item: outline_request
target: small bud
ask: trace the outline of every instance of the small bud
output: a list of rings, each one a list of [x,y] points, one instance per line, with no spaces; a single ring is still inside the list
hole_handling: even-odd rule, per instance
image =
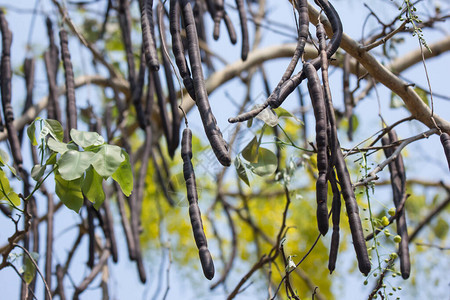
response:
[[[396,209],[394,208],[390,208],[392,209],[389,209],[388,213],[390,216],[394,216],[396,212]]]

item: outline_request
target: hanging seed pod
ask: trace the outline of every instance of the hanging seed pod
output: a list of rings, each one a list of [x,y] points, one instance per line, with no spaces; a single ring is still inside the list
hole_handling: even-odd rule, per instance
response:
[[[154,71],[159,71],[159,62],[156,49],[156,45],[153,32],[153,10],[152,8],[153,4],[153,0],[139,0],[141,15],[141,24],[143,40],[143,44],[145,52],[146,62],[150,69]]]
[[[397,225],[397,232],[401,239],[399,246],[400,270],[403,278],[406,279],[410,277],[410,267],[409,240],[406,221],[405,210],[403,207],[398,214],[396,219]],[[395,207],[398,208],[404,197],[406,197],[406,178],[402,155],[397,155],[399,156],[389,164],[389,169],[391,177],[391,184],[393,192],[393,198]],[[398,141],[397,135],[394,129],[391,129],[388,134],[388,137],[383,137],[382,142],[383,145],[388,145]],[[394,152],[396,147],[392,148],[388,148],[384,149],[386,157],[390,157]]]
[[[440,140],[442,145],[444,149],[445,156],[446,156],[449,168],[450,170],[450,136],[446,133],[442,133],[440,136]]]
[[[67,124],[66,128],[68,134],[72,128],[77,129],[77,111],[75,95],[75,88],[73,68],[70,54],[68,46],[68,36],[66,30],[62,27],[59,33],[61,48],[61,54],[65,73],[66,91],[66,96],[67,102],[66,106]]]
[[[170,3],[169,20],[170,18],[170,31],[172,38],[172,49],[175,59],[176,64],[180,73],[184,85],[187,91],[193,100],[195,100],[195,96],[194,85],[193,81],[191,77],[191,73],[188,67],[184,53],[184,49],[180,31],[180,6],[179,1],[175,0],[171,0]]]
[[[316,182],[317,220],[319,230],[322,235],[326,235],[328,228],[328,219],[327,196],[328,189],[327,180],[328,165],[327,150],[328,145],[327,138],[327,120],[324,100],[322,87],[319,78],[315,69],[310,63],[304,63],[303,70],[308,80],[308,88],[310,95],[316,121],[316,142],[318,151],[317,154],[317,165],[319,172],[318,178]]]
[[[188,50],[194,83],[196,104],[198,108],[207,137],[216,156],[220,163],[225,166],[231,166],[231,161],[230,155],[228,152],[228,146],[222,135],[210,106],[204,80],[201,62],[198,39],[196,31],[195,23],[192,9],[190,3],[186,0],[182,0],[182,14],[189,46]]]
[[[200,210],[198,206],[198,199],[195,175],[191,160],[192,158],[192,132],[188,127],[183,130],[181,154],[183,161],[183,172],[186,184],[187,194],[189,205],[189,214],[194,237],[197,247],[199,250],[199,256],[205,277],[210,280],[214,277],[215,270],[213,261],[210,253],[207,247],[207,240],[203,228]]]
[[[16,128],[13,123],[14,121],[14,115],[11,103],[11,82],[12,78],[11,61],[11,56],[12,33],[9,28],[7,21],[3,12],[0,8],[0,29],[2,36],[2,46],[1,67],[0,65],[1,73],[0,84],[1,92],[1,96],[4,118],[5,116],[5,124],[7,131],[9,141],[14,162],[17,166],[19,173],[23,173],[22,166],[23,161],[22,157],[20,144]],[[0,124],[0,125],[3,130],[3,124]]]

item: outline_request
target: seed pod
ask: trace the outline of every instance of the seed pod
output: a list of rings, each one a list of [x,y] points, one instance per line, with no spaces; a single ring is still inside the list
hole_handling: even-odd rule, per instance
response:
[[[363,233],[361,221],[359,215],[359,210],[353,190],[350,178],[339,144],[337,142],[336,165],[336,169],[342,193],[344,199],[349,222],[353,243],[357,257],[359,270],[366,276],[370,272],[371,266]]]
[[[173,80],[172,74],[172,70],[170,64],[170,58],[165,55],[167,54],[163,51],[162,59],[165,76],[168,92],[168,96],[171,109],[172,113],[171,136],[171,142],[168,146],[169,157],[173,158],[175,152],[178,147],[179,143],[180,119],[181,121],[178,105],[177,97]],[[160,36],[161,44],[165,46],[163,48],[168,49],[165,47],[166,43],[165,29],[163,17],[164,13],[164,7],[160,1],[157,6],[157,11],[158,25],[160,28]]]
[[[57,97],[57,76],[59,65],[59,51],[57,46],[54,40],[54,35],[52,23],[50,19],[46,17],[46,22],[47,32],[49,39],[49,50],[44,52],[44,61],[46,69],[47,80],[48,84],[48,97],[47,114],[47,118],[56,120],[62,123],[61,111]]]
[[[405,211],[403,207],[397,215],[396,221],[397,223],[397,232],[401,239],[399,246],[400,270],[403,278],[406,279],[410,277],[410,268],[409,241],[406,220]],[[402,156],[399,154],[397,158],[392,161],[389,165],[389,169],[391,177],[391,184],[393,192],[393,198],[395,207],[398,208],[403,198],[406,197],[406,176]],[[388,145],[398,141],[397,135],[394,129],[391,129],[388,134],[388,137],[384,137],[382,140],[382,145]],[[396,147],[384,149],[386,157],[390,157],[394,152]]]
[[[242,39],[241,58],[244,62],[246,60],[248,55],[249,49],[249,38],[248,33],[247,18],[244,5],[244,1],[242,0],[235,0],[236,4],[239,14],[241,29]]]
[[[316,27],[316,35],[319,41],[319,54],[321,62],[322,79],[323,85],[325,103],[329,128],[327,133],[329,146],[330,149],[335,149],[335,141],[337,138],[335,121],[334,110],[331,98],[331,93],[329,84],[328,73],[328,65],[329,67],[328,59],[326,51],[326,35],[325,30],[323,24],[319,21]],[[336,151],[331,151],[330,154],[329,161],[331,166],[334,166],[335,159],[335,155]]]
[[[153,4],[153,0],[139,0],[141,15],[141,24],[143,40],[143,44],[145,52],[146,62],[150,69],[154,71],[159,71],[159,63],[156,49],[156,45],[153,33],[153,13],[152,8]]]
[[[175,0],[171,0],[170,3],[169,20],[170,18],[170,31],[172,38],[172,49],[175,59],[176,64],[180,73],[184,85],[187,91],[193,100],[195,100],[195,96],[194,85],[189,68],[186,61],[183,44],[181,37],[180,28],[180,6],[179,1]]]
[[[334,271],[337,258],[338,251],[339,245],[339,230],[341,203],[341,199],[339,190],[337,184],[334,170],[330,169],[332,170],[329,174],[329,179],[333,193],[332,208],[331,207],[332,213],[332,217],[333,229],[331,242],[330,247],[329,260],[328,267],[330,274]]]
[[[235,29],[233,24],[230,18],[226,12],[225,10],[223,18],[225,22],[226,27],[229,35],[230,40],[233,45],[236,44],[237,40],[237,37]]]
[[[228,146],[224,139],[213,114],[210,106],[204,80],[201,62],[198,39],[192,9],[190,3],[186,0],[182,0],[182,14],[189,46],[188,50],[194,83],[196,104],[198,108],[207,137],[217,158],[222,165],[227,166],[231,166],[231,160],[230,155],[228,152]]]
[[[128,80],[130,84],[130,90],[133,91],[135,90],[136,79],[134,59],[134,56],[132,48],[131,35],[131,17],[129,8],[129,4],[128,0],[119,0],[118,10],[118,14],[119,24],[121,31],[126,55],[126,59],[128,68]]]
[[[207,240],[203,228],[200,210],[198,206],[198,199],[194,169],[191,161],[192,157],[192,133],[189,128],[185,128],[182,137],[181,154],[183,161],[183,172],[186,184],[187,194],[189,205],[189,214],[194,237],[197,247],[199,250],[199,255],[204,274],[207,279],[211,280],[214,276],[215,269],[211,255],[207,247]]]
[[[68,36],[66,30],[62,27],[59,33],[61,49],[61,54],[65,73],[66,89],[66,97],[67,101],[66,108],[67,124],[66,128],[68,134],[72,128],[77,129],[77,111],[75,95],[75,89],[74,76],[71,58],[68,46]]]
[[[274,91],[270,95],[268,98],[269,99],[276,97],[281,87],[291,76],[299,60],[303,53],[305,44],[308,37],[309,29],[308,3],[307,0],[300,0],[296,2],[298,2],[297,9],[299,13],[299,27],[297,43],[293,56],[290,62],[278,84]],[[242,114],[234,118],[230,118],[228,121],[231,123],[242,122],[249,119],[254,117],[263,109],[269,105],[268,101],[264,108],[261,109],[255,114],[252,112]],[[239,11],[241,18],[241,13],[239,4],[237,2]],[[241,19],[241,27],[243,21]],[[248,51],[248,43],[247,45],[247,53]]]
[[[328,163],[327,152],[328,143],[327,140],[327,120],[322,87],[315,68],[309,63],[305,63],[303,67],[303,71],[308,79],[308,87],[316,121],[316,142],[318,151],[317,154],[317,165],[319,172],[318,178],[316,182],[317,217],[317,219],[319,230],[322,235],[326,235],[328,228],[328,219],[327,196],[328,189],[327,182]]]
[[[440,136],[440,140],[444,149],[445,156],[446,156],[449,168],[450,170],[450,136],[446,133],[442,133]]]
[[[225,13],[224,8],[224,0],[214,0],[214,7],[215,11],[214,20],[213,39],[218,40],[220,33],[220,23],[223,18]]]
[[[230,123],[242,122],[253,118],[257,115],[264,109],[268,107],[275,108],[279,107],[284,101],[306,77],[304,72],[300,71],[299,73],[291,77],[290,80],[286,80],[280,87],[275,89],[274,91],[262,105],[250,111],[244,113],[234,118],[228,118]],[[324,10],[327,17],[331,24],[333,32],[333,35],[327,47],[327,57],[330,58],[336,51],[339,47],[343,33],[342,24],[338,15],[333,6],[327,0],[318,0],[319,4]],[[310,62],[317,70],[321,65],[321,60],[319,56]]]
[[[0,9],[0,29],[2,36],[2,46],[0,82],[2,104],[5,121],[5,125],[7,130],[8,140],[10,144],[12,156],[20,174],[23,172],[22,165],[23,161],[20,144],[18,137],[17,131],[13,123],[14,121],[14,115],[11,103],[11,82],[12,78],[11,61],[11,56],[12,33],[9,28],[8,23],[2,9]],[[3,123],[0,121],[0,129],[3,129]]]
[[[163,131],[168,145],[171,145],[172,137],[171,125],[169,121],[167,109],[164,95],[160,79],[158,72],[153,72],[152,76],[156,94],[159,111],[159,115],[161,119]]]
[[[144,109],[142,103],[142,97],[145,78],[146,70],[147,69],[145,61],[144,49],[142,48],[141,50],[140,63],[138,75],[136,81],[135,87],[132,94],[132,101],[136,111],[137,120],[139,125],[141,129],[145,130],[147,124]]]

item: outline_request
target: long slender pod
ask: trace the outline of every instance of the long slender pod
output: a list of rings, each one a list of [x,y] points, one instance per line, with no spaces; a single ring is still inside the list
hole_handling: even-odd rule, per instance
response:
[[[343,31],[342,24],[338,14],[332,5],[332,4],[325,0],[318,0],[319,4],[323,9],[327,17],[330,22],[332,28],[333,34],[327,46],[327,57],[330,58],[338,49],[342,39]],[[297,87],[306,76],[301,70],[298,74],[294,75],[291,79],[286,81],[281,88],[279,93],[276,98],[268,99],[269,104],[272,108],[276,108],[280,106],[290,93]],[[321,65],[321,61],[320,57],[318,57],[311,61],[311,62],[317,70]]]
[[[54,36],[53,25],[51,20],[48,16],[46,19],[46,23],[47,33],[49,40],[49,45],[50,57],[51,57],[53,61],[52,62],[55,76],[56,76],[59,66],[59,51],[57,46],[55,42]]]
[[[141,13],[141,24],[142,30],[143,44],[145,52],[146,62],[150,69],[154,71],[159,71],[159,62],[156,49],[156,45],[153,33],[153,10],[152,8],[153,4],[153,0],[139,0],[140,9]]]
[[[339,142],[337,142],[336,149],[337,150],[336,157],[336,169],[342,193],[344,199],[354,246],[358,262],[359,271],[366,275],[370,272],[371,266],[363,233],[362,225],[359,214],[359,210],[354,193],[346,164],[340,148]]]
[[[276,93],[272,93],[262,105],[250,111],[244,113],[234,118],[230,118],[228,121],[232,123],[245,121],[255,117],[257,115],[264,109],[268,107],[276,108],[280,106],[284,101],[306,77],[303,71],[300,72],[284,82]],[[325,0],[318,0],[332,26],[333,35],[327,47],[327,57],[330,58],[336,51],[339,47],[343,33],[342,24],[338,15],[332,4]],[[321,60],[319,56],[311,61],[311,63],[317,70],[321,65]]]
[[[201,62],[198,39],[195,26],[193,12],[190,3],[186,0],[182,0],[182,13],[189,47],[188,48],[189,57],[193,76],[195,93],[196,104],[198,108],[207,137],[217,158],[222,165],[227,166],[231,166],[231,160],[230,155],[228,152],[228,146],[222,135],[210,106],[204,80]]]
[[[187,194],[189,205],[189,214],[194,237],[199,253],[201,263],[205,277],[210,280],[214,277],[214,272],[215,272],[213,260],[207,246],[207,240],[203,228],[200,210],[198,204],[198,199],[194,169],[191,161],[192,157],[192,131],[188,128],[184,128],[182,136],[181,154],[183,161],[183,172],[186,184]]]
[[[307,0],[297,0],[297,9],[299,13],[299,26],[297,44],[292,58],[282,77],[273,92],[269,95],[268,100],[276,97],[279,92],[282,85],[290,78],[293,73],[296,66],[300,58],[303,53],[307,38],[308,38],[309,28],[308,4]],[[254,117],[257,114],[269,105],[269,101],[266,102],[261,109],[244,113],[234,118],[230,118],[227,120],[231,123],[242,122]],[[258,112],[255,114],[253,113]]]
[[[130,90],[134,92],[135,86],[136,76],[135,71],[134,56],[132,47],[131,34],[131,17],[129,7],[129,0],[119,0],[118,7],[118,14],[119,24],[121,31],[126,55],[126,59],[128,68],[128,80],[130,84]]]
[[[144,49],[142,48],[141,50],[140,63],[138,75],[136,79],[135,89],[133,90],[132,99],[133,104],[135,108],[137,117],[138,123],[141,129],[145,130],[146,124],[146,119],[144,109],[142,103],[142,97],[146,71],[147,67],[146,68]]]
[[[179,139],[180,125],[181,120],[178,105],[177,96],[172,75],[172,71],[170,63],[170,58],[167,56],[165,51],[163,51],[162,58],[164,71],[168,92],[168,96],[172,114],[171,135],[171,140],[168,146],[168,151],[171,158],[173,158],[175,152],[178,147],[179,143]],[[166,39],[164,22],[163,18],[164,14],[164,8],[161,2],[158,2],[157,7],[157,13],[158,23],[160,34],[161,44],[163,49],[167,49],[166,44]]]
[[[61,50],[61,55],[64,69],[65,73],[66,89],[66,96],[67,100],[66,105],[66,110],[67,122],[66,126],[67,132],[68,134],[72,128],[77,128],[77,111],[75,95],[75,88],[73,68],[70,54],[68,46],[68,35],[65,29],[61,27],[59,34],[60,38]]]
[[[54,119],[62,123],[61,111],[57,97],[57,75],[59,64],[59,51],[55,43],[54,38],[53,26],[50,18],[46,18],[46,22],[47,32],[49,39],[49,50],[44,52],[44,62],[45,64],[49,93],[48,97],[47,114],[48,119]]]
[[[350,90],[350,54],[346,53],[343,60],[343,83],[344,105],[344,114],[348,121],[348,127],[347,134],[349,141],[353,141],[353,105],[352,96]]]
[[[204,17],[206,9],[206,3],[202,0],[196,0],[195,5],[193,9],[198,36],[199,40],[206,43],[207,39],[206,37],[205,24]],[[211,55],[209,52],[202,49],[201,52],[202,57],[202,61],[207,65],[209,71],[214,72],[215,70],[211,57]]]
[[[241,29],[242,38],[241,53],[241,58],[244,62],[246,60],[248,55],[249,49],[249,38],[247,22],[247,18],[243,0],[235,0],[239,14]]]
[[[214,17],[214,21],[213,38],[217,41],[220,35],[220,23],[223,18],[225,13],[224,8],[224,0],[214,0],[214,8],[215,12]]]
[[[340,232],[339,234],[340,229],[340,225],[341,199],[340,192],[336,180],[336,175],[333,169],[330,169],[331,171],[328,178],[330,183],[333,194],[332,206],[331,210],[332,214],[332,218],[333,228],[331,241],[330,248],[328,268],[330,272],[330,274],[334,271],[336,263],[339,246]]]
[[[327,115],[327,119],[330,129],[328,132],[328,138],[329,148],[334,150],[330,151],[330,165],[334,166],[336,152],[334,149],[336,149],[335,142],[337,138],[336,125],[334,110],[332,102],[331,92],[329,83],[328,72],[328,65],[329,67],[328,59],[326,51],[326,35],[325,30],[323,24],[319,21],[316,27],[316,35],[318,39],[319,43],[319,56],[321,60],[321,64],[322,78],[324,93],[325,104]]]
[[[330,161],[336,168],[337,175],[346,207],[353,243],[357,258],[359,270],[366,275],[370,272],[371,266],[363,233],[362,225],[359,215],[359,209],[357,204],[355,195],[353,190],[349,173],[341,150],[338,138],[334,113],[331,96],[331,93],[329,93],[325,103],[330,126],[330,132],[329,136],[333,139],[330,144],[333,148],[330,147]],[[325,93],[327,93],[327,86],[325,86]],[[336,194],[334,190],[333,190],[334,198]],[[333,220],[333,230],[335,226],[335,224]],[[333,189],[333,182],[330,181]],[[330,256],[332,255],[330,251]]]
[[[3,10],[0,9],[0,29],[2,36],[2,50],[0,70],[1,70],[0,79],[1,97],[4,117],[8,136],[8,140],[10,144],[12,156],[20,174],[22,174],[22,166],[23,160],[21,150],[20,143],[16,129],[13,123],[14,121],[14,116],[11,101],[11,82],[12,78],[11,61],[11,56],[12,33],[10,30],[6,19]],[[2,128],[4,124],[0,124]]]
[[[449,168],[450,170],[450,136],[446,133],[442,133],[440,136],[440,140],[442,145],[444,149],[445,156],[446,156]]]
[[[327,48],[326,60],[323,55],[323,49],[320,56],[318,57],[318,61],[323,68],[322,73],[324,80],[325,104],[330,128],[329,132],[330,156],[331,166],[335,166],[341,190],[345,203],[351,231],[354,246],[357,257],[359,268],[362,273],[367,275],[370,271],[371,267],[364,238],[361,221],[359,215],[359,211],[346,164],[342,153],[337,135],[336,123],[330,90],[329,88],[327,67],[330,56],[328,50],[336,48],[339,43],[342,36],[342,26],[338,16],[331,4],[329,6],[334,13],[335,17],[333,19],[332,14],[327,13],[328,20],[332,23],[334,35]],[[324,34],[320,25],[318,25],[319,47],[323,48],[324,39],[320,36]],[[335,226],[333,221],[333,230]],[[332,192],[335,196],[335,191]],[[330,251],[330,258],[332,254]],[[332,40],[336,37],[336,40]],[[333,190],[333,182],[332,187]]]
[[[165,98],[163,91],[160,79],[158,72],[153,72],[152,76],[156,94],[159,111],[159,114],[161,118],[162,126],[165,137],[166,137],[167,145],[171,145],[172,139],[172,133],[171,126],[168,115]]]
[[[409,240],[406,221],[405,210],[403,207],[398,214],[396,219],[397,225],[397,232],[401,238],[399,245],[400,269],[403,278],[406,279],[410,277],[410,263],[409,246],[408,248]],[[389,169],[391,177],[391,184],[393,192],[393,198],[395,207],[398,208],[402,200],[406,195],[406,178],[402,155],[398,155],[398,157],[389,164]],[[383,145],[388,145],[398,141],[397,135],[394,129],[390,130],[387,137],[383,137],[382,142]],[[394,148],[386,148],[384,150],[386,157],[390,157],[396,149]]]
[[[316,121],[316,142],[318,151],[317,154],[317,165],[319,173],[316,183],[316,189],[317,211],[316,211],[318,227],[321,234],[326,235],[328,228],[328,218],[327,197],[328,189],[327,180],[328,164],[327,149],[328,145],[327,138],[327,119],[322,87],[316,70],[310,63],[304,63],[303,70],[308,80],[308,87]]]
[[[84,202],[85,207],[86,205],[87,212],[88,242],[89,240],[88,249],[88,259],[87,264],[90,269],[94,268],[95,256],[95,243],[96,243],[94,219],[94,209],[92,203],[90,203],[85,197]]]
[[[195,94],[194,85],[189,68],[186,61],[183,44],[181,37],[180,28],[180,4],[178,0],[171,0],[170,3],[169,17],[170,21],[170,31],[172,38],[172,49],[175,59],[176,64],[180,73],[184,85],[191,98],[195,100]]]
[[[236,31],[232,22],[228,14],[227,14],[225,10],[224,13],[223,17],[228,33],[230,40],[230,41],[233,45],[237,43],[237,36]]]

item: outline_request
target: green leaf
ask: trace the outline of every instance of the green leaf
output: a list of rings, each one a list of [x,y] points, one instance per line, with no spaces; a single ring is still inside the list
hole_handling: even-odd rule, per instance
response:
[[[66,151],[71,150],[78,150],[78,148],[76,145],[70,144],[69,144],[55,140],[54,138],[49,138],[47,142],[47,145],[49,149],[60,154],[64,154]]]
[[[31,143],[33,146],[37,146],[36,135],[36,121],[40,120],[41,118],[38,117],[28,126],[27,131],[28,138],[30,139]]]
[[[105,143],[105,142],[104,138],[97,133],[95,132],[90,132],[80,131],[76,129],[71,129],[70,134],[71,137],[74,142],[78,145],[84,148],[87,148],[93,146],[99,146]]]
[[[277,116],[272,110],[270,107],[267,107],[256,116],[256,118],[262,120],[263,122],[269,126],[273,127],[277,126],[278,122],[279,121]]]
[[[62,154],[67,151],[70,150],[68,146],[68,144],[61,142],[58,141],[53,138],[49,138],[47,142],[47,145],[49,149],[60,154]]]
[[[38,116],[28,127],[27,130],[28,139],[29,138],[33,146],[37,146],[38,144],[35,136],[36,126],[36,121],[40,119]]]
[[[92,164],[98,174],[105,178],[107,178],[113,175],[119,167],[126,159],[124,152],[120,147],[113,145],[105,144],[100,146],[98,151],[92,159]]]
[[[239,177],[246,185],[250,187],[249,180],[246,171],[245,167],[242,163],[239,157],[240,156],[236,156],[234,163],[235,168]]]
[[[29,285],[32,281],[36,273],[36,268],[30,257],[26,254],[24,257],[24,264],[22,268],[23,276],[24,279]],[[36,263],[37,265],[37,261],[39,257],[39,254],[35,252],[30,252],[30,255]]]
[[[414,86],[414,90],[419,96],[426,105],[429,106],[429,104],[428,93],[423,89],[416,86],[415,88]]]
[[[63,154],[57,162],[59,174],[61,175],[61,177],[68,181],[80,178],[89,167],[92,161],[95,154],[87,151],[81,152],[74,150],[69,150]]]
[[[56,171],[55,178],[55,191],[58,196],[64,205],[70,209],[78,213],[81,208],[83,204],[83,195],[81,189],[82,180],[83,179],[79,178],[75,180],[68,181],[61,177],[61,175]]]
[[[12,203],[15,207],[19,207],[21,202],[20,198],[16,192],[12,191],[11,190],[8,194],[8,198]]]
[[[242,151],[242,155],[247,161],[252,162],[256,162],[257,160],[258,143],[257,138],[256,135]]]
[[[56,161],[57,155],[57,153],[52,153],[48,158],[45,163],[45,165],[52,165],[56,164],[57,160]]]
[[[46,128],[49,134],[56,140],[62,142],[62,141],[64,137],[64,131],[61,125],[57,120],[49,119],[44,119],[44,128],[42,129]]]
[[[252,172],[257,175],[262,177],[263,176],[268,176],[272,174],[276,171],[277,167],[277,163],[278,161],[275,153],[265,148],[260,147],[258,151],[257,162],[255,163],[251,162],[247,165]]]
[[[86,172],[86,175],[83,180],[82,187],[82,191],[85,197],[94,204],[94,207],[98,210],[105,198],[105,196],[102,185],[103,179],[91,166]]]
[[[133,189],[133,175],[130,162],[129,163],[129,158],[128,154],[124,151],[122,149],[122,152],[126,159],[125,160],[114,173],[112,177],[120,186],[122,191],[126,196],[130,196],[131,193]]]
[[[39,181],[41,179],[45,172],[46,166],[44,165],[34,165],[31,171],[31,175],[32,177],[35,181]]]
[[[0,166],[4,166],[7,165],[7,164],[9,160],[9,155],[2,149],[0,149]]]
[[[0,199],[1,199],[10,192],[10,185],[9,180],[3,170],[0,169],[0,192],[1,190]]]
[[[273,110],[279,118],[293,118],[296,122],[301,123],[302,123],[302,121],[292,114],[292,113],[281,107],[279,107]]]

